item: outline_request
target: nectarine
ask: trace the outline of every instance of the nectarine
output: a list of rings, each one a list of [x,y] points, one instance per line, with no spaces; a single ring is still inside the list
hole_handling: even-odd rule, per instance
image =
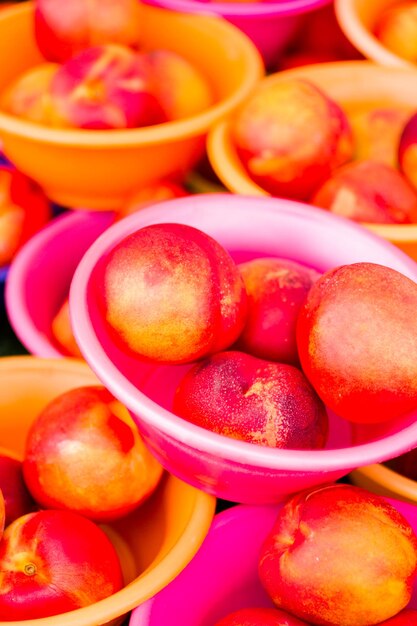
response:
[[[51,330],[52,335],[58,346],[64,353],[65,355],[72,356],[79,358],[82,358],[82,354],[79,348],[72,331],[69,307],[69,298],[67,296],[58,310],[52,319]]]
[[[279,513],[274,527],[266,539],[261,551],[259,562],[260,579],[275,605],[309,622],[327,626],[371,626],[393,616],[408,605],[417,571],[417,537],[409,523],[394,507],[381,497],[360,488],[345,484],[327,484],[305,490],[289,498]]]
[[[375,423],[393,419],[417,407],[417,316],[417,285],[403,274],[393,269],[377,264],[362,262],[334,268],[321,276],[312,286],[300,311],[297,323],[297,342],[301,365],[307,377],[327,406],[341,416],[353,422]]]
[[[94,520],[103,521],[116,519],[129,513],[153,493],[162,475],[162,467],[146,448],[141,437],[126,408],[117,401],[103,386],[91,387],[78,387],[62,394],[52,400],[33,422],[27,437],[23,469],[25,481],[32,495],[43,507],[72,510]]]
[[[307,626],[307,623],[281,610],[269,608],[245,608],[234,612],[217,622],[215,626]]]
[[[229,351],[215,354],[194,365],[181,380],[176,390],[173,403],[173,412],[195,424],[223,435],[261,445],[278,448],[309,449],[322,448],[326,442],[328,423],[325,408],[312,387],[299,369],[290,365],[268,361],[237,351]]]
[[[402,58],[413,62],[417,62],[417,6],[415,1],[407,0],[393,3],[383,8],[380,13],[374,28],[374,34],[381,42],[386,47],[392,52]]]
[[[5,522],[6,526],[19,517],[34,510],[36,505],[28,490],[24,480],[23,473],[22,462],[9,454],[2,452],[0,454],[0,489],[2,492],[5,504],[5,511],[6,517]]]
[[[110,335],[121,349],[136,357],[158,362],[175,363],[185,363],[229,347],[237,338],[243,327],[246,314],[246,294],[242,278],[236,264],[225,248],[207,234],[196,228],[181,224],[153,224],[140,229],[119,242],[103,260],[95,281],[96,294]]]

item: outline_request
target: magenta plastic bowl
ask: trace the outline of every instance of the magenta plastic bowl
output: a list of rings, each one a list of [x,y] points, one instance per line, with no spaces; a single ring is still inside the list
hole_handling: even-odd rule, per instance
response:
[[[28,351],[37,356],[49,358],[65,356],[54,340],[51,331],[52,320],[69,292],[70,283],[77,264],[90,245],[110,224],[113,219],[113,214],[109,212],[96,212],[74,211],[56,217],[22,247],[13,260],[8,272],[4,296],[7,315],[14,332]]]
[[[331,0],[271,0],[223,2],[207,0],[144,0],[145,3],[178,12],[205,15],[213,15],[222,17],[236,26],[248,36],[257,47],[260,52],[267,67],[273,66],[286,47],[292,40],[305,15],[325,5],[330,4]]]
[[[75,272],[70,291],[70,308],[74,333],[83,355],[102,383],[130,410],[151,450],[169,471],[189,483],[221,498],[248,504],[277,502],[287,495],[303,488],[342,477],[352,469],[392,457],[417,445],[417,414],[379,426],[354,426],[330,413],[330,434],[327,449],[311,451],[272,449],[226,437],[201,428],[173,414],[170,410],[175,389],[187,366],[161,366],[146,364],[126,355],[116,348],[101,317],[95,297],[95,277],[100,260],[123,238],[142,227],[155,223],[176,222],[197,227],[213,237],[228,250],[238,262],[261,256],[274,256],[286,257],[323,271],[344,264],[362,261],[374,262],[395,268],[417,282],[417,264],[397,248],[357,224],[323,210],[287,200],[267,197],[258,198],[227,194],[202,194],[168,201],[140,211],[111,226],[93,243],[80,262]]]
[[[217,515],[198,553],[177,578],[154,597],[133,610],[128,626],[213,626],[216,622],[230,613],[239,609],[253,607],[274,607],[260,583],[257,572],[258,559],[263,540],[272,528],[280,507],[258,507],[238,505]],[[417,508],[410,504],[386,498],[406,518],[417,533]],[[417,583],[408,608],[417,608]]]

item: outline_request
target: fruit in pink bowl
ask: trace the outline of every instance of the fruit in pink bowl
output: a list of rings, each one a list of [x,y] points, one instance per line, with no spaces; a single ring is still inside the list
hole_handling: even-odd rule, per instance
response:
[[[123,582],[120,564],[116,551],[104,532],[93,522],[73,512],[52,510],[45,510],[28,514],[15,520],[5,531],[0,546],[0,566],[1,574],[0,597],[0,619],[14,621],[39,618],[62,613],[85,606],[107,597],[122,588]]]
[[[273,195],[306,200],[323,181],[328,178],[333,170],[350,159],[353,153],[353,141],[351,129],[346,115],[339,105],[308,80],[300,79],[286,79],[257,89],[243,105],[232,120],[231,131],[232,140],[242,161],[253,180]]]
[[[155,50],[145,54],[147,59],[154,82],[156,95],[168,120],[175,120],[187,118],[197,114],[209,108],[215,101],[209,84],[204,75],[198,70],[185,57],[168,50]]]
[[[215,626],[308,626],[307,623],[281,610],[269,608],[248,608],[246,609],[241,609],[229,615],[217,622]]]
[[[142,228],[123,239],[103,258],[95,283],[96,294],[102,315],[109,333],[117,345],[128,354],[146,360],[173,364],[190,362],[229,347],[238,337],[245,321],[247,298],[242,278],[237,266],[227,251],[211,237],[197,228],[180,224],[161,223]]]
[[[321,275],[316,270],[290,260],[271,257],[254,259],[240,264],[239,269],[242,275],[248,297],[248,311],[245,326],[236,344],[238,349],[263,359],[283,362],[295,365],[299,363],[296,341],[296,321],[300,307],[313,283]]]
[[[381,224],[411,224],[417,222],[417,191],[397,169],[384,163],[370,160],[366,161],[354,161],[336,170],[332,175],[316,192],[311,199],[311,203],[334,213],[358,222],[363,222]]]
[[[54,125],[68,127],[91,129],[120,129],[146,126],[163,122],[166,118],[153,92],[152,79],[149,67],[144,56],[120,45],[109,44],[86,49],[63,64],[56,73],[51,83],[51,101],[54,112]]]
[[[104,387],[79,387],[60,395],[48,404],[34,421],[27,436],[23,468],[25,481],[32,495],[43,507],[72,510],[96,521],[106,521],[120,518],[133,510],[153,493],[162,475],[162,467],[146,448],[126,408],[117,401]]]
[[[4,452],[0,452],[0,491],[2,492],[5,505],[5,524],[7,526],[16,519],[27,513],[31,512],[35,509],[36,505],[29,492],[25,483],[23,475],[23,466],[21,461]]]
[[[36,0],[34,24],[36,41],[42,53],[46,59],[59,62],[64,62],[82,50],[88,47],[110,43],[116,43],[124,45],[137,47],[140,35],[140,9],[136,0],[66,0],[65,4],[58,3],[54,0]]]
[[[27,71],[16,79],[6,91],[2,97],[1,107],[7,112],[30,121],[50,126],[53,122],[53,114],[50,93],[50,88],[52,80],[60,66],[54,63],[44,63]]]
[[[194,365],[181,380],[176,390],[173,403],[173,412],[195,424],[223,435],[268,447],[299,449],[316,449],[324,447],[327,436],[328,422],[325,407],[301,371],[290,365],[266,361],[238,351],[219,352]]]
[[[410,524],[391,504],[366,490],[343,484],[328,484],[305,490],[291,497],[280,511],[274,526],[262,547],[259,562],[259,576],[267,592],[277,606],[309,622],[326,626],[369,626],[390,618],[406,607],[411,597],[413,585],[417,572],[417,538]]]
[[[417,284],[398,271],[378,264],[362,262],[337,267],[323,274],[311,288],[301,309],[297,323],[297,342],[301,365],[304,372],[326,405],[338,415],[350,421],[360,423],[377,423],[397,418],[417,407],[417,377],[415,355],[417,351],[417,320],[415,314],[417,303]]]

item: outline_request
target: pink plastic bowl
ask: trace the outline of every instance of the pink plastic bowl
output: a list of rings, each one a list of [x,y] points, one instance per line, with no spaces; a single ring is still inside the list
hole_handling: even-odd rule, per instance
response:
[[[206,0],[145,0],[145,3],[177,12],[221,16],[236,26],[248,36],[258,48],[267,67],[275,63],[286,46],[290,43],[305,15],[310,12],[330,3],[330,0],[261,0],[253,2],[222,2]]]
[[[273,525],[280,507],[258,507],[239,505],[217,515],[206,538],[197,554],[177,578],[154,597],[133,610],[128,626],[212,626],[223,617],[238,609],[252,607],[272,607],[273,605],[260,583],[257,572],[258,558],[263,541]],[[390,503],[405,516],[417,533],[417,510],[415,506],[387,498]],[[417,586],[416,584],[409,608],[417,608]]]
[[[142,227],[156,223],[175,222],[194,226],[212,236],[227,249],[238,262],[256,257],[272,255],[290,258],[323,271],[343,264],[361,261],[375,262],[397,269],[417,282],[417,264],[391,244],[358,225],[317,208],[283,199],[265,197],[257,198],[225,194],[201,194],[158,204],[130,216],[108,228],[92,245],[79,263],[72,282],[70,294],[70,307],[74,332],[83,355],[104,385],[130,410],[151,450],[169,471],[195,486],[224,499],[246,503],[271,503],[303,488],[339,478],[354,468],[392,457],[417,445],[417,423],[415,413],[399,421],[378,426],[352,426],[337,416],[330,415],[330,435],[327,449],[318,451],[282,450],[263,447],[223,436],[194,425],[170,412],[174,391],[187,366],[159,366],[144,364],[126,356],[114,346],[108,334],[94,297],[96,268],[101,258],[126,236]]]
[[[75,211],[61,215],[53,220],[23,246],[14,259],[8,272],[5,291],[5,303],[7,315],[14,332],[28,351],[36,356],[47,357],[60,357],[65,356],[54,341],[51,332],[51,326],[53,318],[68,294],[71,281],[76,265],[90,245],[110,224],[114,215],[109,212],[93,212]]]

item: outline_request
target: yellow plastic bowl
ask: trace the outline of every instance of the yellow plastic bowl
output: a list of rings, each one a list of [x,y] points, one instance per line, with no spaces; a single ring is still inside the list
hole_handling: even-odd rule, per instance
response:
[[[392,5],[397,4],[399,0],[335,0],[335,10],[338,22],[343,32],[354,47],[358,50],[367,58],[383,65],[395,67],[415,67],[415,64],[397,55],[384,46],[373,33],[374,27],[382,10]]]
[[[376,106],[398,106],[413,113],[417,108],[417,68],[396,68],[383,66],[366,61],[345,61],[310,65],[272,74],[260,81],[256,90],[291,77],[302,77],[310,80],[320,87],[347,111]],[[229,190],[235,193],[256,196],[266,196],[271,195],[251,179],[238,156],[230,136],[230,120],[225,120],[215,125],[208,135],[208,153],[211,164],[218,177]],[[417,261],[417,224],[406,225],[364,224],[367,228],[396,245]]]
[[[159,487],[148,501],[128,516],[103,527],[118,551],[127,584],[123,589],[105,599],[83,608],[47,618],[12,622],[16,626],[96,626],[118,624],[129,611],[157,593],[179,574],[197,552],[209,529],[215,511],[215,499],[166,473]],[[23,458],[26,434],[36,415],[56,396],[72,388],[85,385],[101,384],[89,368],[83,361],[75,359],[45,359],[29,356],[0,358],[0,440],[3,452],[8,449],[15,458]],[[10,622],[0,622],[0,626],[10,626]]]
[[[135,129],[98,131],[49,128],[0,112],[0,137],[5,155],[21,170],[38,182],[52,200],[66,207],[107,210],[119,207],[134,189],[171,175],[185,176],[203,154],[207,132],[214,123],[228,114],[247,96],[264,72],[262,61],[254,44],[235,26],[219,18],[180,14],[141,4],[142,18],[141,46],[144,50],[167,49],[182,55],[194,64],[208,80],[215,94],[216,103],[204,112],[186,119]],[[19,74],[43,61],[34,41],[32,2],[26,2],[0,12],[0,90],[4,90]]]
[[[385,496],[417,504],[417,482],[402,475],[382,464],[374,464],[357,469],[348,476],[353,483],[375,493]]]

